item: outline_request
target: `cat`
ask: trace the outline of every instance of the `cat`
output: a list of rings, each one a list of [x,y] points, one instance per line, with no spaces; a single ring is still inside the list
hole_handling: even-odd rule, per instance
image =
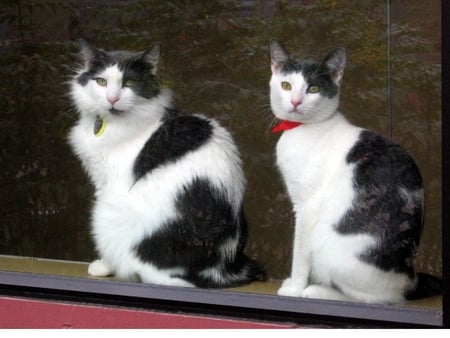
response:
[[[69,142],[95,188],[95,198],[92,214],[92,234],[99,257],[88,266],[88,273],[93,276],[115,275],[120,280],[184,287],[223,288],[237,286],[257,280],[264,280],[266,275],[262,265],[244,254],[247,237],[247,224],[243,209],[243,198],[246,181],[243,173],[240,155],[230,133],[215,120],[201,115],[186,113],[173,107],[171,91],[161,85],[157,72],[160,55],[160,46],[156,45],[143,52],[109,51],[93,47],[82,39],[80,43],[81,66],[71,81],[70,96],[80,117],[70,131]]]
[[[292,57],[281,42],[272,39],[269,47],[271,60],[270,101],[273,114],[282,122],[274,128],[273,132],[283,131],[276,147],[276,163],[282,176],[295,212],[295,227],[291,276],[282,282],[277,295],[322,299],[359,301],[369,303],[400,303],[410,299],[422,297],[440,292],[440,279],[424,274],[415,274],[413,263],[423,226],[424,194],[421,175],[414,160],[402,147],[371,131],[352,125],[339,111],[339,91],[346,63],[346,53],[344,48],[337,48],[319,62]]]

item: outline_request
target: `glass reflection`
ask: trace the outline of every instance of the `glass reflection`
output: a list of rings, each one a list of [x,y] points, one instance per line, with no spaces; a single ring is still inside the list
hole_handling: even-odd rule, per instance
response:
[[[90,262],[95,256],[89,233],[89,223],[92,189],[66,142],[66,134],[76,118],[67,98],[67,80],[73,73],[77,39],[82,36],[94,44],[110,49],[143,50],[156,41],[162,42],[162,62],[160,73],[176,95],[177,105],[188,111],[202,113],[215,117],[233,133],[242,153],[248,182],[246,205],[250,228],[248,254],[265,263],[271,276],[279,280],[288,274],[290,267],[293,220],[290,203],[274,164],[275,137],[268,134],[272,119],[268,100],[269,60],[267,46],[272,37],[280,38],[295,54],[316,57],[337,46],[346,46],[349,57],[341,99],[341,108],[353,122],[386,135],[388,131],[387,84],[391,84],[392,137],[413,154],[421,169],[426,185],[427,209],[425,229],[417,262],[418,270],[438,275],[442,274],[441,249],[441,207],[440,38],[436,20],[440,20],[439,1],[391,1],[390,46],[391,66],[390,79],[387,69],[386,3],[374,0],[361,2],[352,0],[264,1],[247,1],[221,0],[200,2],[190,1],[69,1],[57,0],[42,4],[39,0],[3,2],[0,17],[0,66],[2,77],[0,88],[0,134],[2,171],[0,177],[3,193],[0,197],[2,224],[0,235],[0,254]]]

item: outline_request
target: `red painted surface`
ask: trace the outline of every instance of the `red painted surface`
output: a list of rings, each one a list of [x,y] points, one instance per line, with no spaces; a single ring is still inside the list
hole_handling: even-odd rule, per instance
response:
[[[251,328],[255,329],[286,328],[293,328],[294,325],[266,323],[220,318],[165,313],[143,310],[104,306],[38,300],[7,297],[0,297],[0,328],[34,328],[38,329],[59,328],[145,328],[164,329],[168,328],[197,329],[208,328],[237,329]]]

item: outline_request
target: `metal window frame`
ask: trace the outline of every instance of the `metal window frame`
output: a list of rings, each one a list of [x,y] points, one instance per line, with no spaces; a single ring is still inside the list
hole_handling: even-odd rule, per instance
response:
[[[382,327],[434,327],[438,328],[444,326],[443,314],[441,310],[401,306],[381,305],[319,300],[231,291],[173,287],[106,280],[101,280],[2,271],[0,275],[0,293],[12,295],[109,304],[148,308],[171,312],[178,311],[208,315],[216,315],[220,314],[232,317],[265,320],[277,322],[292,322],[304,325],[313,323],[323,325],[337,326]]]

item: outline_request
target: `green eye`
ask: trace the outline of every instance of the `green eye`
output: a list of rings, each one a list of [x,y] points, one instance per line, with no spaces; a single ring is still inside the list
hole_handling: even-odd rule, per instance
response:
[[[98,85],[102,86],[106,86],[107,84],[107,80],[103,78],[96,78],[95,81],[96,81]]]
[[[288,91],[292,89],[292,87],[290,83],[285,81],[284,81],[280,83],[282,84],[281,85],[282,89]]]
[[[128,79],[124,81],[123,86],[126,87],[130,87],[134,85],[136,81],[132,79]]]
[[[313,86],[309,86],[307,90],[308,93],[319,93],[320,91],[320,87],[315,85],[311,85]]]

